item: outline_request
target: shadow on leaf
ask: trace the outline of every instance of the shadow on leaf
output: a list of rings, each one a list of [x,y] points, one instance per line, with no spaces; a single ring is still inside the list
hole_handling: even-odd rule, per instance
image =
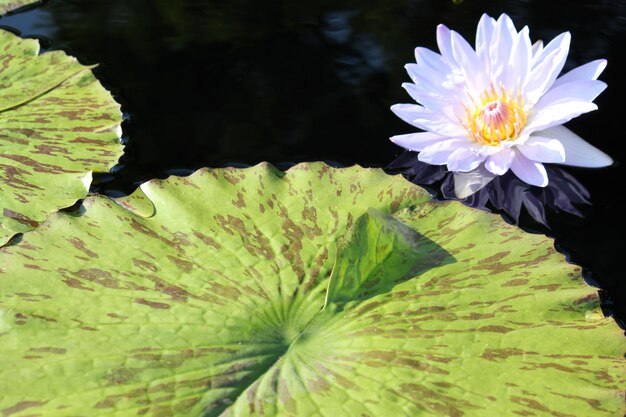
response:
[[[435,267],[455,262],[454,257],[434,242],[405,225],[389,215],[385,215],[374,209],[369,209],[367,213],[358,218],[353,228],[352,235],[339,247],[335,264],[331,276],[326,297],[325,307],[332,303],[341,308],[351,301],[359,301],[389,292],[396,285]]]

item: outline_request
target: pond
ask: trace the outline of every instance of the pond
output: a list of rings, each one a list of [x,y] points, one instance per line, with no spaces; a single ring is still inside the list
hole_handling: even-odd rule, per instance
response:
[[[113,195],[130,192],[144,180],[208,166],[216,167],[232,164],[281,163],[326,160],[346,165],[387,166],[402,150],[387,140],[392,135],[411,132],[411,128],[388,111],[391,104],[411,101],[400,85],[408,80],[403,64],[414,61],[413,50],[418,44],[436,50],[434,28],[442,22],[472,40],[479,15],[509,13],[519,26],[529,25],[532,39],[548,40],[565,30],[572,32],[572,45],[565,70],[602,57],[610,63],[601,78],[610,86],[596,101],[600,110],[570,122],[569,127],[617,160],[616,166],[599,170],[567,168],[590,190],[593,208],[584,208],[585,220],[564,214],[550,216],[551,232],[572,260],[588,268],[593,279],[601,283],[616,304],[611,308],[624,318],[626,294],[620,259],[625,218],[618,196],[623,177],[622,106],[626,83],[622,74],[626,64],[622,50],[626,37],[626,5],[620,1],[555,2],[525,1],[332,1],[265,1],[262,8],[254,1],[221,2],[192,0],[162,1],[81,1],[55,0],[30,10],[0,19],[0,24],[29,37],[43,38],[47,47],[67,51],[86,64],[100,64],[95,73],[122,104],[127,120],[123,128],[128,142],[121,166],[113,175],[101,176],[95,190]],[[539,227],[529,220],[522,223],[530,228]]]
[[[615,165],[602,169],[564,168],[590,190],[592,205],[580,207],[584,217],[548,211],[549,229],[525,213],[518,221],[522,229],[555,237],[557,246],[572,262],[585,267],[585,279],[602,287],[603,309],[626,328],[626,281],[623,274],[625,215],[620,196],[624,178],[623,113],[626,90],[626,54],[626,3],[621,1],[455,0],[300,0],[284,1],[121,0],[53,0],[1,18],[0,26],[24,37],[39,38],[46,50],[64,50],[84,64],[99,64],[94,73],[121,104],[126,119],[123,125],[126,153],[112,173],[97,175],[91,190],[114,197],[130,194],[145,180],[189,173],[201,167],[250,166],[266,160],[280,168],[307,161],[325,161],[340,166],[385,167],[404,151],[387,138],[414,130],[388,110],[392,104],[412,102],[400,85],[410,80],[403,67],[414,60],[413,50],[417,45],[436,50],[435,27],[441,22],[473,41],[477,22],[484,12],[496,16],[506,12],[520,28],[529,25],[531,40],[550,40],[563,31],[571,31],[572,44],[565,70],[605,57],[609,65],[600,78],[609,86],[595,101],[600,109],[568,123],[568,127],[615,159]]]

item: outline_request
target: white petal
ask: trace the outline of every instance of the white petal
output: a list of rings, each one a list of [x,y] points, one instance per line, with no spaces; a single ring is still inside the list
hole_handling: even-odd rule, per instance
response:
[[[427,80],[416,77],[412,77],[416,80],[417,84],[407,83],[401,84],[413,99],[429,110],[444,115],[454,123],[458,125],[458,120],[466,115],[466,110],[462,105],[465,101],[466,94],[455,89],[437,88]]]
[[[406,149],[413,151],[421,151],[425,147],[433,144],[439,141],[447,139],[446,137],[429,132],[420,132],[414,133],[401,135],[397,135],[390,138],[393,143]]]
[[[441,55],[426,48],[420,47],[415,48],[415,54],[416,62],[421,66],[426,66],[437,72],[442,73],[447,73],[451,71],[450,67],[443,59]]]
[[[390,109],[399,117],[406,122],[423,130],[433,132],[445,136],[452,137],[459,136],[463,136],[467,133],[464,128],[448,119],[444,114],[432,112],[422,106],[410,104],[395,104]]]
[[[526,93],[526,97],[530,105],[534,105],[551,86],[562,69],[565,63],[568,54],[571,37],[570,32],[565,32],[550,42],[533,62],[534,63],[524,89]]]
[[[450,154],[447,161],[447,167],[449,171],[458,172],[467,172],[475,169],[484,161],[486,157],[477,153],[466,147],[460,147]]]
[[[448,100],[458,112],[458,115],[453,118],[457,120],[460,115],[465,116],[466,111],[462,104],[469,100],[466,92],[464,75],[458,69],[453,71],[445,72],[436,71],[427,66],[414,64],[407,64],[405,67],[411,78],[419,90],[439,96]]]
[[[503,175],[508,171],[515,156],[515,152],[510,148],[504,148],[499,152],[488,157],[485,163],[485,168],[492,173],[496,175]]]
[[[454,59],[452,51],[451,36],[450,30],[444,25],[440,24],[437,28],[437,44],[443,58],[445,60],[450,64],[454,63]]]
[[[524,85],[527,78],[529,76],[532,62],[532,48],[529,36],[529,31],[528,27],[524,27],[516,36],[514,39],[509,65],[507,80],[506,84],[510,91],[515,91],[518,85],[520,86]]]
[[[545,187],[548,183],[548,177],[544,166],[540,163],[532,161],[523,156],[521,153],[517,152],[510,167],[514,174],[523,181],[529,184],[541,187]]]
[[[419,86],[422,86],[435,93],[441,95],[449,95],[451,91],[447,82],[447,75],[450,73],[442,73],[421,65],[413,64],[406,64],[405,68],[414,83]]]
[[[512,20],[507,14],[504,13],[499,16],[497,23],[504,27],[509,33],[512,39],[517,33],[515,26]]]
[[[524,156],[533,161],[548,163],[563,163],[565,160],[565,152],[564,147],[559,140],[533,135],[522,145],[518,145],[517,148]]]
[[[536,104],[533,109],[533,111],[542,111],[550,106],[561,102],[574,100],[593,101],[599,94],[605,90],[607,86],[604,82],[596,80],[581,80],[562,84],[556,87],[551,88]]]
[[[421,106],[417,105],[409,104],[395,104],[390,108],[394,114],[409,124],[413,124],[413,120],[420,116],[426,109]]]
[[[543,42],[542,40],[538,40],[532,45],[532,49],[533,63],[535,59],[535,58],[539,56],[543,50]]]
[[[546,59],[554,52],[560,50],[564,48],[569,50],[569,46],[571,38],[571,34],[568,32],[563,32],[547,44],[541,51],[537,57],[537,64]]]
[[[497,176],[486,170],[484,166],[480,166],[476,169],[469,172],[455,172],[453,175],[455,193],[457,197],[462,199],[468,197],[483,188],[493,180]]]
[[[538,112],[533,109],[532,114],[529,118],[525,127],[521,134],[528,134],[554,126],[562,124],[580,115],[597,109],[597,105],[584,100],[573,100],[571,101],[562,101],[552,105]]]
[[[465,75],[466,81],[471,94],[478,97],[487,86],[486,77],[481,61],[467,41],[460,35],[457,32],[451,31],[453,53],[455,60]]]
[[[496,22],[494,19],[486,14],[483,14],[478,25],[476,37],[476,52],[483,64],[488,74],[490,71],[490,63],[489,50]]]
[[[507,15],[503,14],[498,18],[490,47],[491,69],[491,75],[493,79],[500,81],[507,70],[510,59],[514,36],[518,35],[511,20]]]
[[[453,152],[460,146],[462,146],[467,143],[467,140],[457,138],[453,138],[444,141],[440,141],[426,147],[418,154],[418,158],[420,161],[434,165],[442,165],[446,164],[449,156]]]
[[[557,79],[552,86],[553,89],[560,85],[576,81],[589,80],[596,80],[606,67],[607,62],[604,58],[599,60],[596,60],[575,68]]]
[[[537,133],[540,136],[557,139],[563,145],[565,153],[565,160],[561,163],[566,165],[595,168],[609,166],[613,164],[612,158],[600,150],[588,143],[580,137],[570,130],[563,126],[555,126]]]
[[[548,91],[537,103],[532,110],[526,126],[523,131],[529,134],[535,131],[544,129],[553,126],[564,123],[581,114],[597,109],[596,105],[590,102],[598,96],[607,86],[604,82],[596,80],[585,80],[583,81],[574,81],[560,85]]]
[[[442,112],[444,107],[449,105],[449,99],[440,95],[438,95],[421,85],[421,87],[411,83],[403,83],[402,86],[416,102],[433,111]]]

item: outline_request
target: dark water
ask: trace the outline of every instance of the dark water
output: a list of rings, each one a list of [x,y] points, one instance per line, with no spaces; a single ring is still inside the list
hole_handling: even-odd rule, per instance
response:
[[[566,70],[594,59],[607,58],[610,64],[601,78],[610,86],[596,101],[601,110],[581,117],[567,125],[618,161],[615,167],[600,170],[568,169],[591,191],[593,207],[585,209],[585,220],[568,215],[550,215],[551,233],[573,261],[586,267],[588,276],[604,287],[605,307],[624,321],[626,317],[626,295],[623,236],[625,212],[621,203],[624,186],[624,98],[626,94],[626,1],[605,1],[383,0],[202,1],[198,0],[51,0],[40,6],[0,19],[0,24],[25,36],[40,37],[48,48],[65,50],[87,64],[100,63],[95,73],[114,94],[128,116],[124,126],[128,152],[115,174],[100,176],[94,190],[112,195],[130,192],[144,180],[205,166],[221,166],[232,163],[253,164],[264,160],[274,163],[326,160],[369,166],[385,166],[402,152],[386,138],[413,130],[389,111],[390,104],[411,101],[399,85],[409,80],[402,67],[413,60],[413,48],[419,45],[435,49],[435,25],[443,22],[472,41],[480,14],[508,12],[519,28],[528,24],[532,39],[548,40],[568,29],[574,36]],[[526,229],[546,231],[526,218],[522,223]]]

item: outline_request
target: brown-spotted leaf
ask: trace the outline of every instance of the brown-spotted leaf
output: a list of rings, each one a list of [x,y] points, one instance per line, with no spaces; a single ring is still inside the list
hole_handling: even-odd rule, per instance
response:
[[[93,171],[107,171],[116,163],[122,152],[120,141],[121,108],[95,78],[88,67],[82,65],[75,59],[58,50],[39,54],[39,43],[32,39],[22,39],[6,31],[0,31],[0,245],[6,243],[14,234],[30,230],[46,218],[49,213],[70,205],[87,194]]]
[[[7,13],[21,8],[25,6],[41,2],[41,0],[0,0],[0,16]]]
[[[405,417],[426,416],[622,416],[624,401],[624,338],[614,321],[597,316],[597,293],[582,282],[579,268],[566,263],[548,238],[524,233],[495,216],[454,203],[432,202],[427,193],[402,179],[359,167],[336,169],[318,163],[299,165],[283,173],[265,164],[247,169],[203,169],[186,178],[175,177],[144,183],[141,192],[119,203],[101,196],[89,196],[79,214],[56,213],[16,245],[0,249],[0,409],[3,416],[103,417],[336,416]],[[350,277],[356,269],[340,268],[345,258],[357,264],[363,280]],[[323,308],[331,276],[338,282],[327,308]],[[410,258],[405,264],[394,251]]]

